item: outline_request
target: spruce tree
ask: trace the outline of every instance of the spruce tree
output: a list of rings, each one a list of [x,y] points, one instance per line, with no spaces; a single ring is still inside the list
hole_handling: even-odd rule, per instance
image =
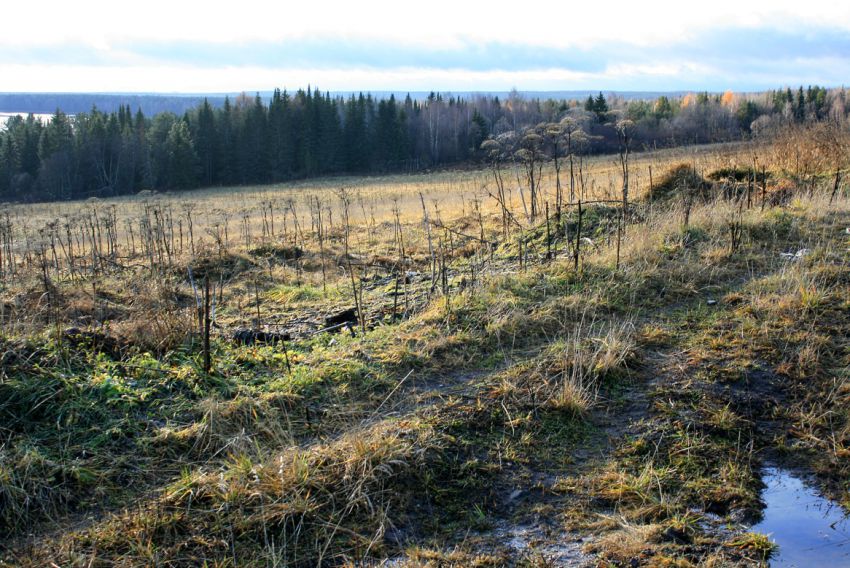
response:
[[[42,129],[38,151],[40,163],[38,175],[40,188],[45,191],[50,198],[59,199],[66,199],[72,196],[72,176],[74,156],[74,144],[72,127],[68,117],[58,109],[47,126]]]
[[[42,125],[40,121],[36,120],[33,114],[29,114],[25,120],[21,122],[19,127],[9,131],[13,132],[16,138],[16,143],[19,153],[20,169],[34,178],[37,176],[39,165],[38,145],[41,135]]]
[[[320,169],[323,173],[330,173],[338,171],[341,166],[340,146],[342,138],[342,130],[337,107],[329,92],[325,92],[320,104],[320,147],[319,151]]]
[[[167,160],[166,176],[168,189],[187,189],[197,186],[197,159],[188,128],[184,121],[180,120],[174,123],[170,129],[165,142],[165,152]]]
[[[362,172],[368,169],[368,146],[366,122],[366,100],[364,95],[361,93],[355,98],[353,94],[345,104],[345,119],[343,130],[345,165],[346,169],[351,172]]]
[[[473,154],[480,148],[482,143],[486,140],[489,135],[489,127],[486,120],[479,112],[477,108],[473,112],[471,123],[472,121],[470,132],[470,149]]]
[[[292,132],[289,95],[276,88],[269,106],[268,118],[269,128],[269,147],[270,175],[273,182],[291,178],[293,169],[292,156]]]
[[[218,147],[219,156],[218,167],[218,176],[220,183],[227,184],[235,183],[237,174],[236,169],[236,147],[234,121],[234,112],[229,97],[226,96],[217,121],[218,125],[219,142]]]
[[[17,151],[14,140],[12,135],[7,132],[0,132],[0,199],[11,199],[15,197],[12,191],[12,181],[14,177],[18,172],[19,165]]]
[[[219,136],[216,130],[215,119],[215,114],[206,97],[197,112],[197,118],[194,128],[194,136],[195,148],[200,164],[200,181],[202,185],[210,186],[218,181],[217,174],[218,156],[219,158],[218,144]]]
[[[603,120],[604,122],[605,116],[609,109],[605,98],[601,90],[593,103],[593,109],[601,123]]]

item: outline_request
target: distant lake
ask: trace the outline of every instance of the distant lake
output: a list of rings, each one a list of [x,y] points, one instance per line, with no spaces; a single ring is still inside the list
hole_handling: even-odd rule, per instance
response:
[[[0,112],[0,128],[5,127],[6,122],[12,117],[20,115],[25,118],[29,113],[18,113]],[[35,118],[40,120],[45,123],[49,121],[53,115],[51,114],[37,114],[33,114]]]

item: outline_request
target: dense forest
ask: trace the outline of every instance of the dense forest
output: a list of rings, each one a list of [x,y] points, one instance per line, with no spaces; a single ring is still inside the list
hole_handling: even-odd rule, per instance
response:
[[[108,113],[96,109],[70,116],[59,110],[46,122],[33,117],[12,117],[0,133],[0,201],[31,201],[121,195],[148,189],[160,191],[224,185],[260,184],[320,175],[419,171],[486,158],[482,144],[493,136],[510,146],[512,140],[519,141],[529,129],[550,132],[545,125],[562,125],[566,119],[582,153],[612,152],[618,144],[616,123],[630,120],[634,148],[728,141],[761,135],[784,123],[827,119],[843,121],[847,118],[847,91],[814,87],[787,88],[753,95],[701,93],[641,100],[626,100],[615,95],[590,97],[585,101],[526,98],[514,91],[506,97],[476,95],[464,98],[433,93],[423,100],[372,97],[366,94],[343,97],[309,88],[292,94],[276,90],[270,100],[243,94],[217,108],[206,99],[180,116],[166,111],[149,117],[127,105]],[[562,151],[557,143],[540,148],[544,158]]]

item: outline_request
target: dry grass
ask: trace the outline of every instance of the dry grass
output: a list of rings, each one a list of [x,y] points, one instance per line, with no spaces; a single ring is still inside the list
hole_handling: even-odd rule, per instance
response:
[[[641,558],[649,547],[658,542],[663,526],[655,524],[641,525],[628,522],[624,519],[612,520],[618,528],[610,532],[589,546],[588,550],[592,552],[604,552],[603,556],[606,560],[616,563],[628,563],[635,558]]]
[[[261,561],[290,566],[345,562],[382,551],[384,532],[389,529],[388,513],[414,496],[419,487],[417,480],[423,467],[440,454],[440,439],[424,425],[403,422],[377,424],[363,431],[353,431],[333,441],[304,448],[292,447],[261,461],[241,453],[231,453],[223,470],[188,472],[140,510],[129,512],[68,538],[50,557],[61,564],[72,566],[130,565],[194,563],[217,557],[230,557],[235,564]]]
[[[399,555],[409,566],[500,565],[512,560],[457,546],[458,531],[502,512],[503,495],[552,467],[574,475],[555,488],[558,496],[585,498],[584,522],[606,508],[594,549],[610,562],[645,561],[684,566],[718,542],[692,542],[699,552],[679,546],[664,534],[702,535],[690,509],[741,510],[758,505],[754,430],[764,420],[718,392],[754,368],[767,368],[783,379],[789,408],[770,417],[793,426],[791,443],[819,455],[808,462],[829,477],[845,475],[850,432],[845,346],[848,275],[843,237],[850,206],[845,192],[832,199],[831,180],[810,168],[814,185],[790,178],[777,160],[766,193],[797,189],[781,206],[730,200],[725,178],[698,202],[636,199],[617,252],[618,208],[586,208],[579,271],[573,264],[576,211],[533,224],[523,216],[519,192],[514,187],[511,209],[524,226],[504,239],[497,207],[482,188],[490,182],[485,171],[398,178],[336,179],[274,187],[225,189],[90,203],[14,206],[18,255],[31,255],[0,291],[4,329],[0,398],[0,440],[0,526],[40,535],[30,549],[16,547],[12,563],[79,566],[196,565],[358,565]],[[33,256],[40,223],[114,206],[119,220],[117,268],[46,268]],[[370,314],[358,336],[301,333],[281,348],[235,345],[226,334],[236,324],[312,321],[351,306],[357,293]],[[714,169],[746,169],[755,151],[766,161],[780,151],[774,146],[738,146],[635,155],[632,196],[646,195],[651,164],[656,184],[667,169],[684,161],[704,179]],[[204,205],[194,208],[195,255],[172,234],[163,239],[153,270],[147,257],[127,255],[126,220],[138,221],[148,200],[179,222],[189,199]],[[622,443],[589,448],[608,452],[600,462],[572,464],[574,445],[636,391],[654,402]],[[188,266],[214,282],[219,333],[213,335],[214,370],[206,375],[199,364],[195,294],[187,279]],[[617,165],[602,156],[589,161],[586,199],[618,197]],[[62,339],[69,324],[121,341],[115,354]],[[752,559],[764,552],[756,546],[713,549],[717,563]],[[91,524],[58,535],[44,531],[46,519],[68,528],[77,513],[93,515]],[[341,225],[340,186],[349,187],[352,225]],[[308,202],[323,201],[323,227],[318,231]],[[271,201],[276,212],[274,235],[260,211]],[[678,361],[679,371],[659,367],[660,352]],[[430,248],[419,193],[431,219]],[[548,228],[555,259],[545,259]],[[732,226],[740,231],[740,243],[729,244]],[[667,381],[648,387],[656,371]],[[618,440],[627,427],[609,427]],[[543,188],[555,187],[547,171]]]
[[[575,416],[581,416],[592,408],[603,381],[619,378],[628,370],[628,364],[634,359],[633,327],[629,321],[608,324],[592,322],[585,323],[580,320],[572,331],[566,331],[565,338],[554,341],[530,364],[518,367],[503,375],[494,390],[494,395],[501,399],[503,403],[515,408],[550,408]]]

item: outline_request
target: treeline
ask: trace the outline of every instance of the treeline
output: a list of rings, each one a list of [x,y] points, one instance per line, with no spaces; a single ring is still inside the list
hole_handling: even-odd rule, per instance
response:
[[[579,151],[586,153],[616,151],[618,144],[616,124],[624,119],[631,121],[633,147],[729,141],[764,132],[783,122],[831,119],[843,121],[847,118],[845,90],[816,87],[785,89],[753,95],[705,93],[631,101],[602,93],[585,101],[525,98],[515,92],[504,98],[483,95],[464,98],[433,93],[424,100],[384,98],[364,94],[341,97],[310,89],[289,93],[276,90],[270,100],[244,94],[216,109],[207,99],[180,116],[167,111],[149,117],[124,105],[109,114],[96,109],[70,117],[59,110],[45,123],[33,117],[12,117],[0,133],[0,201],[28,201],[121,195],[149,189],[161,191],[199,187],[278,182],[312,176],[346,173],[409,172],[487,158],[482,142],[568,118],[585,135]]]
[[[805,89],[801,85],[795,92],[789,88],[755,94],[738,94],[728,91],[722,94],[692,93],[673,99],[661,95],[653,101],[633,101],[621,106],[625,118],[635,122],[635,141],[668,146],[693,143],[706,143],[731,140],[752,135],[765,134],[780,125],[792,122],[817,121],[829,118],[843,123],[847,117],[847,93],[843,88],[829,90],[823,87],[811,86]],[[589,100],[585,104],[586,109],[590,104],[599,105],[598,101]]]

